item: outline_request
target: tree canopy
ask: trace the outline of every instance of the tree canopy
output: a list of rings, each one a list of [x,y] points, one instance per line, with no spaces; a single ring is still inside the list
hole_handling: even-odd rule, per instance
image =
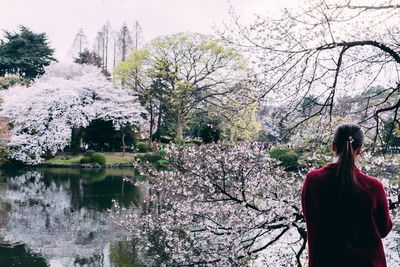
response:
[[[43,74],[44,72],[44,68],[49,65],[53,61],[57,61],[54,57],[54,49],[50,48],[46,33],[34,33],[28,28],[20,25],[19,32],[11,32],[5,31],[4,39],[0,43],[0,77],[9,74],[18,74],[24,78],[31,80]]]
[[[226,46],[218,39],[209,35],[180,33],[154,39],[146,49],[133,51],[126,61],[120,63],[115,70],[115,80],[120,82],[125,87],[131,88],[140,96],[142,101],[148,108],[152,120],[161,121],[167,110],[174,114],[176,138],[181,141],[183,137],[183,127],[189,114],[195,109],[204,109],[210,106],[224,108],[227,101],[246,89],[245,79],[247,74],[243,57],[233,49]]]

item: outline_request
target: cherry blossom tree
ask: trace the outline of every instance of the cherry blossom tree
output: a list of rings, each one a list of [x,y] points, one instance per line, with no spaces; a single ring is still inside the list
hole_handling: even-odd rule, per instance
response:
[[[2,92],[4,100],[2,115],[8,118],[12,128],[12,135],[7,145],[10,149],[10,157],[28,164],[36,164],[41,162],[45,156],[51,156],[68,145],[74,128],[85,127],[94,119],[100,119],[112,121],[116,129],[128,125],[144,127],[145,123],[142,115],[146,113],[135,97],[124,90],[116,88],[102,75],[99,69],[93,66],[76,64],[70,65],[57,64],[49,67],[41,78],[37,80],[28,88],[16,86]]]

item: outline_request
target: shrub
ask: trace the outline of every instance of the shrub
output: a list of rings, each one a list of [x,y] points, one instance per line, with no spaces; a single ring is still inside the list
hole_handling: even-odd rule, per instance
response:
[[[199,145],[203,144],[203,141],[199,139],[193,139],[192,142],[194,144]]]
[[[164,159],[161,159],[157,161],[156,164],[155,164],[157,168],[164,168],[169,167],[167,166],[171,163],[169,161]]]
[[[1,146],[0,147],[0,167],[9,164],[9,160],[7,159],[8,155],[8,152],[6,148]]]
[[[6,158],[8,153],[7,148],[2,146],[0,146],[0,157],[2,157]]]
[[[135,154],[134,155],[134,156],[137,160],[142,161],[146,160],[145,159],[145,157],[147,153],[137,153]]]
[[[136,143],[136,147],[137,151],[143,153],[148,151],[148,144],[146,142],[140,141]]]
[[[101,165],[105,165],[106,163],[106,158],[105,154],[96,152],[97,153],[93,153],[91,157],[90,157],[92,162],[93,162],[97,163]]]
[[[80,164],[87,164],[92,162],[92,161],[91,157],[87,156],[84,157],[80,159]]]
[[[165,158],[167,154],[165,150],[163,149],[162,148],[159,152],[160,157],[161,159],[165,159]]]
[[[289,152],[290,152],[289,148],[282,146],[278,146],[270,149],[269,153],[270,157],[275,159],[279,160],[280,157],[285,154]]]
[[[87,150],[84,154],[84,156],[90,157],[96,152],[93,150]]]
[[[322,167],[322,166],[332,162],[332,154],[331,147],[326,145],[322,145],[324,146],[319,146],[315,148],[303,147],[296,148],[296,154],[299,155],[299,160],[298,158],[299,165],[303,166],[308,168],[308,167],[312,166],[316,168]]]
[[[299,165],[298,160],[298,155],[287,147],[281,146],[277,146],[279,147],[273,147],[269,152],[270,157],[276,159],[282,163],[282,165],[286,167],[291,170],[297,169]]]
[[[159,139],[160,143],[168,144],[171,143],[171,142],[173,138],[169,136],[160,136]]]
[[[151,152],[149,152],[145,154],[145,160],[151,163],[156,163],[159,159],[160,161],[161,157],[159,153]]]
[[[0,77],[0,90],[4,89],[8,89],[8,88],[18,84],[21,85],[28,86],[29,84],[29,80],[25,79],[22,77],[18,75],[13,74],[4,77]]]
[[[290,169],[296,169],[298,166],[298,157],[295,153],[291,152],[287,152],[287,153],[281,155],[278,160],[282,163],[282,165]]]
[[[161,160],[164,160],[162,156],[160,155],[163,153],[160,153],[161,151],[158,153],[154,152],[140,153],[135,154],[135,158],[139,160],[140,161],[146,161],[154,164],[157,165],[157,162]],[[165,151],[164,152],[165,154]]]

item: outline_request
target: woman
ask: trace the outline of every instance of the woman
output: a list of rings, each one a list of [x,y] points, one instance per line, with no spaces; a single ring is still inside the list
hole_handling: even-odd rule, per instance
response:
[[[386,262],[381,238],[385,237],[391,229],[392,223],[389,215],[388,204],[382,184],[378,180],[363,173],[355,166],[355,162],[361,152],[364,137],[360,127],[353,124],[342,124],[335,131],[332,149],[338,158],[337,162],[309,172],[305,180],[302,191],[302,207],[306,222],[309,251],[309,267],[328,267],[332,266],[339,267],[386,267]]]

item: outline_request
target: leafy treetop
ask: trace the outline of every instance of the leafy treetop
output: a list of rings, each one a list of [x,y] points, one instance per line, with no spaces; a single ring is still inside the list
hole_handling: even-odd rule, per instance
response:
[[[32,80],[44,73],[44,67],[49,65],[53,61],[57,61],[54,57],[54,49],[49,47],[47,35],[44,33],[34,33],[29,28],[22,26],[19,27],[19,32],[11,32],[5,31],[4,39],[0,43],[0,75],[4,76],[8,74],[18,74],[23,77]]]

